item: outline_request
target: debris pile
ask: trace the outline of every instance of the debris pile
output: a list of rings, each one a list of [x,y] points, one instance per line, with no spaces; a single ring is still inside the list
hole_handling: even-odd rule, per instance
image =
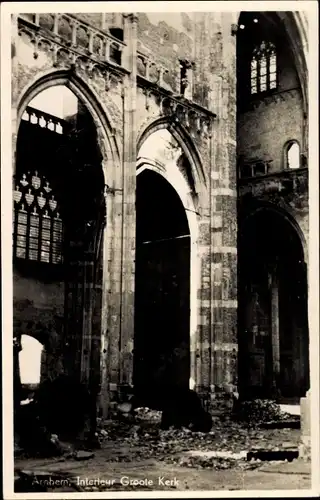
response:
[[[137,422],[141,422],[146,421],[152,423],[156,423],[160,424],[162,416],[162,412],[161,411],[153,410],[149,408],[145,407],[139,407],[141,408],[136,408],[134,411],[135,415],[135,418]]]
[[[173,464],[185,466],[186,460],[189,464],[188,467],[201,467],[228,468],[238,466],[249,468],[255,468],[261,461],[253,459],[248,465],[246,457],[248,452],[260,450],[265,452],[273,450],[288,451],[297,449],[299,438],[299,432],[291,429],[261,429],[260,427],[248,425],[244,422],[238,422],[229,417],[223,419],[216,417],[213,422],[213,428],[209,433],[195,432],[187,428],[176,429],[172,427],[166,431],[162,429],[159,421],[161,413],[145,408],[140,408],[137,413],[140,417],[134,425],[116,421],[109,421],[104,429],[102,421],[99,433],[104,430],[105,438],[101,448],[110,449],[107,462],[128,462],[139,461],[151,458]],[[184,458],[192,449],[197,456]],[[114,450],[122,450],[117,454]],[[203,455],[199,459],[198,452]]]
[[[16,453],[28,456],[47,457],[63,455],[70,453],[70,445],[64,443],[79,443],[83,440],[83,444],[94,440],[90,435],[89,423],[91,416],[92,408],[90,395],[85,386],[70,377],[62,375],[55,379],[43,381],[34,393],[21,401],[15,412],[15,436],[17,440]]]
[[[274,422],[299,421],[299,417],[282,411],[279,404],[274,401],[268,400],[261,400],[258,399],[250,401],[242,401],[237,404],[232,417],[237,421],[246,423],[249,426],[259,426]]]

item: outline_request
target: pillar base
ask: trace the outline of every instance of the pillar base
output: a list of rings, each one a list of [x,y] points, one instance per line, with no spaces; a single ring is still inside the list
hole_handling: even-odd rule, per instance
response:
[[[299,458],[301,458],[306,461],[310,461],[311,459],[311,437],[310,437],[305,436],[301,438],[299,446]]]
[[[197,387],[196,391],[198,394],[206,411],[209,411],[213,415],[222,415],[231,414],[233,410],[235,397],[238,397],[238,391],[236,386],[232,384],[225,384],[222,386],[213,385],[208,388],[201,387]]]

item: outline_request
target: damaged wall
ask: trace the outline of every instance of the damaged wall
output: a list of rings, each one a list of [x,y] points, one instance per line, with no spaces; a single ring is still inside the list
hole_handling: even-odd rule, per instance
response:
[[[107,416],[109,399],[116,398],[120,387],[132,384],[134,345],[135,251],[137,154],[146,139],[158,129],[167,128],[181,147],[189,165],[185,177],[190,190],[188,210],[193,210],[197,234],[193,248],[199,278],[193,291],[196,296],[190,335],[191,377],[196,390],[217,401],[237,388],[237,155],[236,148],[238,139],[240,153],[250,159],[252,155],[268,153],[280,158],[278,139],[279,132],[269,131],[269,121],[277,113],[284,114],[279,104],[273,101],[254,110],[247,110],[240,115],[237,138],[236,67],[236,36],[237,13],[178,13],[174,16],[146,13],[117,15],[109,14],[41,14],[24,20],[13,18],[13,32],[14,48],[12,86],[13,125],[17,128],[13,134],[13,150],[16,151],[16,136],[22,111],[36,93],[57,83],[68,86],[85,105],[93,119],[102,156],[106,206],[106,229],[103,235],[103,253],[100,323],[93,313],[95,325],[84,345],[90,345],[90,335],[96,335],[100,383],[100,398],[103,414]],[[294,90],[290,102],[284,98],[286,134],[298,134],[301,114],[299,91]],[[90,353],[84,347],[79,355],[85,374],[90,373]],[[283,96],[296,81],[285,70],[282,77]],[[180,71],[183,58],[190,85],[185,88],[184,73]],[[257,131],[257,118],[265,127],[265,132]],[[109,31],[116,27],[123,31]]]
[[[14,295],[13,300],[14,320],[14,334],[27,335],[33,336],[43,344],[45,351],[45,355],[43,358],[41,376],[43,378],[54,378],[63,371],[62,360],[62,347],[64,316],[64,281],[59,281],[46,283],[43,279],[30,277],[16,267],[14,267],[13,274],[13,285]]]
[[[239,112],[238,117],[238,155],[243,157],[243,161],[266,160],[271,161],[269,173],[277,172],[286,168],[284,158],[284,147],[289,140],[297,140],[303,152],[303,109],[302,94],[296,70],[294,66],[290,52],[286,45],[281,45],[277,51],[278,63],[278,87],[276,92],[271,95],[257,99],[255,95],[247,106],[249,108]]]

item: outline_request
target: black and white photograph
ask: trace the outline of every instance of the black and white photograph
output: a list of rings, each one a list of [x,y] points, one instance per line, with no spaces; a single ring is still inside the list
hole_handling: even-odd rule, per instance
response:
[[[319,493],[319,306],[318,8],[317,1],[156,2],[3,2],[1,8],[1,211],[3,438],[4,498],[130,498],[219,496],[230,497],[308,496]]]

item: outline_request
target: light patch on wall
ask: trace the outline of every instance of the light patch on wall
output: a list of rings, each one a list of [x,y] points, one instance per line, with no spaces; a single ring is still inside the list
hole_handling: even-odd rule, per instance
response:
[[[191,376],[189,379],[189,388],[190,390],[194,390],[196,383],[195,385],[195,381]]]
[[[40,380],[41,370],[41,358],[43,347],[43,345],[37,340],[35,338],[28,335],[21,335],[21,343],[22,349],[19,354],[19,358],[20,374],[22,384],[39,384]]]
[[[292,142],[289,146],[287,150],[287,156],[288,168],[291,169],[295,169],[300,167],[300,150],[299,146],[297,142]]]
[[[162,12],[156,13],[158,12],[147,12],[146,14],[149,20],[152,24],[157,25],[162,22],[166,23],[169,26],[176,31],[180,32],[184,32],[189,34],[189,31],[183,22],[182,15],[181,13],[173,12],[168,13]],[[186,14],[190,18],[190,22],[194,21],[194,13],[190,12]],[[193,23],[192,26],[193,28]]]
[[[76,96],[67,87],[59,85],[51,87],[38,94],[29,104],[32,107],[39,110],[57,117],[63,119],[69,116],[75,115],[78,110],[78,100]]]
[[[162,164],[166,164],[170,161],[176,161],[181,154],[181,149],[178,144],[174,138],[167,129],[161,129],[151,134],[147,139],[142,145],[139,152],[139,157],[143,157],[155,160]]]

